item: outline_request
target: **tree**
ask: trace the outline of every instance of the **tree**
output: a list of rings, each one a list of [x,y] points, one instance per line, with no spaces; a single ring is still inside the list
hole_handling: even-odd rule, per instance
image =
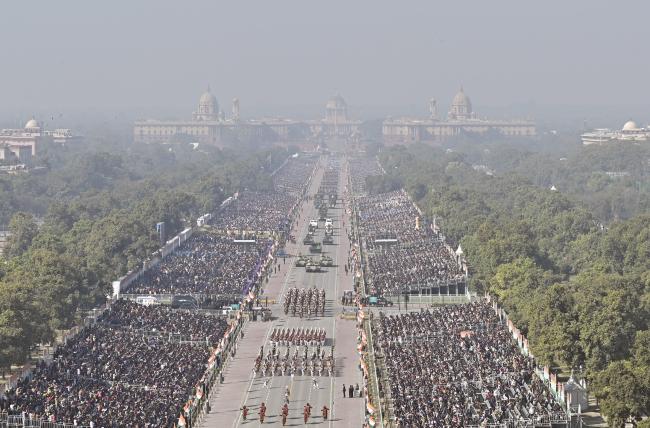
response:
[[[647,399],[641,386],[630,366],[628,362],[620,361],[612,362],[605,370],[599,372],[592,383],[592,387],[595,394],[599,401],[601,411],[607,420],[608,426],[616,428],[623,428],[630,417],[635,418],[640,416],[644,408],[644,403]]]
[[[27,250],[38,232],[38,227],[32,215],[28,213],[18,212],[12,218],[9,224],[9,230],[11,234],[3,253],[8,257],[13,257],[18,256]]]

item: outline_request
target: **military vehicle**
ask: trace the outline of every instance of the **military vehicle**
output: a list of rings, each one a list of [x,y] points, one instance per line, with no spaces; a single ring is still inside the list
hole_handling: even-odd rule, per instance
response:
[[[322,251],[322,244],[319,242],[312,242],[309,249],[311,253],[321,253]]]
[[[333,237],[332,235],[326,235],[323,239],[323,244],[326,245],[332,245],[334,244]]]
[[[313,235],[309,234],[304,238],[303,243],[304,245],[308,245],[313,243]]]
[[[328,226],[326,223],[325,231],[325,235],[333,235],[333,227],[330,223]]]
[[[330,267],[333,266],[333,260],[331,257],[327,256],[321,256],[320,262],[320,266],[326,267]]]
[[[298,267],[305,267],[307,263],[311,260],[309,257],[300,255],[297,259],[295,263],[295,266]]]
[[[305,269],[306,267],[306,272],[320,272],[321,270],[320,265],[310,259],[308,263],[306,264]]]

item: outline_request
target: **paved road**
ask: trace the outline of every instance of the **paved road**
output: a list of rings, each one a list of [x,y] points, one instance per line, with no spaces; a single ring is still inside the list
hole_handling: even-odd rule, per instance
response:
[[[344,289],[352,289],[352,275],[345,273],[344,266],[349,256],[349,243],[345,229],[350,224],[343,206],[340,202],[335,209],[330,209],[328,214],[334,221],[335,234],[334,245],[323,246],[324,253],[334,259],[334,266],[320,273],[306,273],[304,268],[293,267],[294,258],[279,259],[280,271],[272,276],[262,295],[278,302],[272,306],[274,320],[270,322],[248,322],[245,328],[245,337],[239,343],[236,355],[227,365],[225,372],[225,382],[217,387],[210,400],[212,412],[203,419],[201,426],[208,427],[260,426],[258,412],[261,402],[265,402],[268,409],[264,425],[281,426],[280,410],[283,404],[286,385],[290,388],[289,416],[287,426],[303,425],[302,408],[308,402],[313,406],[312,416],[307,424],[328,427],[362,427],[364,414],[362,398],[342,398],[342,385],[357,384],[362,388],[361,375],[358,369],[357,336],[355,321],[344,320],[337,316],[341,313],[340,297]],[[252,372],[255,359],[262,344],[268,349],[268,338],[274,328],[324,328],[327,332],[327,346],[334,345],[336,365],[335,376],[317,377],[318,387],[314,389],[311,376],[287,376],[255,377]],[[326,290],[326,307],[324,316],[309,319],[285,316],[281,304],[285,290],[291,287],[318,287]],[[312,201],[304,201],[301,214],[294,230],[298,243],[294,245],[289,244],[286,250],[290,254],[308,253],[308,247],[302,244],[302,238],[306,236],[309,218],[318,218]],[[308,191],[312,196],[316,193],[323,175],[322,163]],[[342,162],[339,184],[339,195],[343,195],[344,185],[347,181]],[[324,422],[320,411],[324,404],[331,409],[330,419]],[[240,409],[245,404],[250,410],[247,421],[242,420]],[[317,232],[316,240],[320,242],[325,234],[322,221]]]

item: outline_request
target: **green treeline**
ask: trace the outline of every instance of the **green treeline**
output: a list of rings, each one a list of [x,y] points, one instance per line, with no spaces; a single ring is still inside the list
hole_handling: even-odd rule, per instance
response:
[[[475,169],[462,153],[422,146],[392,148],[381,152],[379,158],[388,175],[367,179],[371,192],[381,192],[404,186],[429,219],[435,218],[450,242],[461,245],[469,261],[472,275],[471,286],[479,293],[487,291],[498,298],[516,324],[528,338],[533,353],[540,363],[569,370],[583,368],[611,426],[622,426],[624,419],[650,413],[650,213],[634,212],[628,220],[604,224],[589,206],[594,200],[586,201],[538,186],[520,174],[510,173],[490,175]]]
[[[243,188],[265,190],[271,186],[270,173],[286,159],[288,151],[277,149],[249,153],[213,149],[202,152],[178,145],[170,149],[166,146],[132,146],[122,151],[92,147],[83,151],[64,154],[43,169],[27,175],[0,177],[0,216],[12,234],[0,262],[0,372],[14,363],[23,363],[38,344],[52,342],[58,329],[70,328],[84,311],[95,307],[110,291],[110,282],[132,269],[140,266],[159,246],[155,223],[165,221],[168,238],[193,224],[198,216],[214,210],[226,197]]]

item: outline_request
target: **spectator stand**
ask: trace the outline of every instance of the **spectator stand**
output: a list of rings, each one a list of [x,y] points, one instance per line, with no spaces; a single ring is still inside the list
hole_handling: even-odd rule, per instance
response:
[[[350,203],[353,215],[350,216],[352,224],[350,225],[353,245],[360,251],[353,253],[353,270],[355,278],[358,278],[358,284],[355,283],[355,291],[357,295],[357,313],[358,349],[360,356],[360,365],[363,375],[363,384],[365,407],[365,418],[367,426],[385,426],[384,414],[386,407],[383,403],[381,391],[379,372],[376,364],[377,360],[373,339],[372,322],[373,312],[366,312],[360,302],[360,297],[367,297],[364,270],[361,261],[363,257],[363,249],[360,241],[358,217],[354,215],[356,211],[353,197]],[[352,174],[348,173],[348,188],[353,189]],[[350,163],[347,163],[348,171],[350,171]]]
[[[573,395],[567,392],[565,383],[559,382],[556,374],[554,374],[548,366],[539,367],[535,366],[535,373],[539,378],[551,392],[555,398],[563,407],[566,413],[553,416],[552,420],[553,424],[564,423],[568,423],[570,427],[578,426],[582,426],[582,405],[577,399],[573,399],[577,402],[572,402]],[[491,303],[492,307],[499,318],[507,327],[519,349],[522,354],[534,360],[534,356],[530,350],[528,340],[513,323],[505,310],[499,306],[497,301],[491,295],[486,294],[486,300]],[[586,392],[587,386],[586,380],[582,379],[579,382],[580,387]],[[573,374],[569,382],[576,383],[573,379]]]

